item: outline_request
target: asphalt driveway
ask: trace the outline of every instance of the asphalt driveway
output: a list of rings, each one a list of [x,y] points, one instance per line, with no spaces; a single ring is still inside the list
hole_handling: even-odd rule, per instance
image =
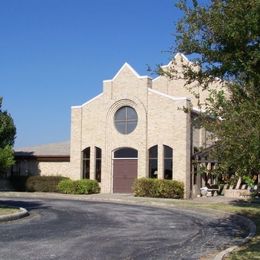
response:
[[[61,200],[17,198],[13,199],[6,198],[1,200],[1,204],[16,205],[24,207],[29,210],[30,216],[20,220],[0,224],[0,253],[1,259],[34,259],[100,259],[104,260],[129,259],[195,259],[220,250],[238,241],[246,235],[236,223],[227,218],[220,219],[205,215],[185,212],[177,209],[167,209],[144,206],[126,205],[101,202]]]

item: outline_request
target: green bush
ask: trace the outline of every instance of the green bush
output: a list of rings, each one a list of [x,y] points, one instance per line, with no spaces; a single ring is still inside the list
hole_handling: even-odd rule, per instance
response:
[[[58,191],[59,192],[67,194],[73,194],[74,192],[74,188],[73,181],[69,179],[64,180],[60,181],[57,187]]]
[[[153,178],[140,178],[135,181],[133,187],[133,191],[135,196],[144,197],[166,198],[174,198],[176,199],[183,198],[184,194],[184,187],[183,183],[175,180],[151,179]]]
[[[85,179],[83,180],[78,180],[74,181],[70,180],[65,180],[61,181],[58,185],[58,191],[62,193],[71,194],[91,194],[98,193],[100,192],[100,188],[98,182],[94,180]]]
[[[60,176],[29,176],[26,181],[26,191],[35,192],[35,191],[40,192],[56,192],[58,191],[57,187],[59,182],[67,178]]]

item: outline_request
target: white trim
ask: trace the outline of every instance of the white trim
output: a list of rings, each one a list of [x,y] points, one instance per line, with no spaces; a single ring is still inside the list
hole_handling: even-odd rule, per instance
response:
[[[113,78],[112,80],[114,81],[119,75],[125,67],[131,70],[133,74],[137,77],[141,77],[140,76],[132,67],[133,66],[130,66],[126,61],[124,64],[119,70]]]
[[[176,60],[177,57],[180,56],[187,62],[191,64],[193,63],[190,61],[189,60],[184,54],[178,52],[174,57],[168,64],[160,66],[162,69],[167,68],[171,65],[172,65],[174,60]],[[159,78],[163,76],[160,75],[159,76],[153,79],[153,81],[155,81],[159,79]]]
[[[166,94],[150,88],[148,88],[148,92],[149,91],[151,92],[159,95],[170,99],[175,101],[182,100],[186,100],[190,101],[190,98],[186,97],[179,97],[171,96]]]
[[[78,108],[80,108],[90,103],[103,95],[103,93],[100,93],[100,94],[91,99],[87,101],[83,104],[78,106],[72,106],[71,109]]]
[[[158,76],[152,80],[153,82],[159,79],[160,77],[161,79],[161,75]]]
[[[194,107],[192,108],[192,112],[202,113],[207,112],[205,110]]]
[[[175,60],[177,56],[181,56],[185,61],[190,62],[190,61],[183,53],[179,53],[179,51],[174,57]]]
[[[161,68],[164,68],[169,67],[178,56],[182,56],[180,57],[183,58],[186,62],[191,63],[192,63],[185,55],[179,52],[177,53],[176,54],[172,60],[167,64],[166,65],[162,65]]]
[[[152,81],[152,78],[148,76],[141,76],[135,71],[133,67],[126,62],[124,64],[119,70],[113,78],[109,80],[103,80],[103,82],[110,82],[115,80],[120,74],[125,67],[127,67],[137,78],[144,79],[151,79]]]
[[[192,112],[201,113],[206,113],[206,110],[202,109],[194,108],[192,108]],[[217,118],[221,121],[225,120],[221,117],[219,116],[218,116]]]

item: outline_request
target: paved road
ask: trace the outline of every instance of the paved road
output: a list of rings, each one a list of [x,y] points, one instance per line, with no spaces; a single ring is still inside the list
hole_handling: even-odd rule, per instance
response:
[[[232,223],[230,219],[219,219],[193,213],[189,213],[174,209],[165,209],[142,206],[126,205],[98,202],[38,199],[27,199],[23,198],[9,199],[1,199],[1,204],[18,205],[27,208],[31,215],[19,221],[0,223],[0,256],[1,260],[12,259],[25,260],[65,259],[89,259],[93,260],[98,259],[106,260],[129,259],[197,259],[201,256],[220,249],[238,240],[245,235],[236,224]]]

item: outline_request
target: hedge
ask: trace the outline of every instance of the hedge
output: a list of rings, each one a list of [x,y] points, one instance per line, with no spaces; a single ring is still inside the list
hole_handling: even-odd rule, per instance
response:
[[[73,181],[69,179],[65,180],[62,180],[58,185],[58,191],[62,193],[69,194],[91,194],[98,193],[100,192],[100,188],[98,182],[94,180],[92,180],[86,179]]]
[[[184,187],[183,183],[175,180],[154,179],[150,178],[140,178],[135,181],[133,185],[133,191],[135,196],[144,197],[165,198],[171,198],[178,199],[183,198],[184,194]]]
[[[35,192],[35,191],[40,192],[56,192],[58,191],[57,187],[59,182],[67,178],[60,176],[31,176],[27,179],[26,184],[26,191]]]
[[[58,192],[57,187],[58,183],[62,180],[67,179],[67,178],[60,176],[42,176],[36,175],[38,176],[19,176],[11,177],[10,180],[12,185],[17,191],[42,192]]]

